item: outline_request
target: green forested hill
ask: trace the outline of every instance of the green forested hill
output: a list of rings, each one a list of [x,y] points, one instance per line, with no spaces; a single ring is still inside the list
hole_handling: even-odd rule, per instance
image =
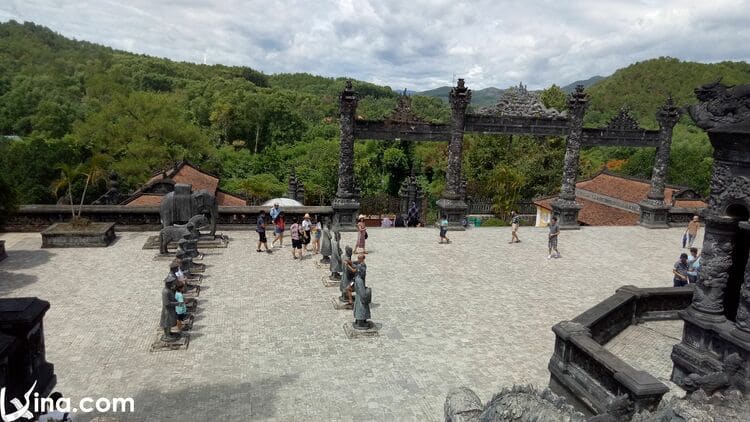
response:
[[[223,187],[256,201],[285,192],[285,181],[293,167],[306,186],[308,203],[328,203],[335,193],[338,161],[338,97],[346,78],[330,78],[301,73],[268,75],[247,67],[184,63],[120,51],[83,41],[69,40],[38,24],[10,22],[0,23],[0,137],[0,179],[13,186],[23,203],[55,202],[53,183],[60,175],[60,164],[89,173],[93,164],[121,175],[123,190],[135,189],[155,172],[185,157],[222,177]],[[541,140],[530,138],[477,135],[466,135],[464,166],[470,195],[493,197],[503,208],[518,199],[553,193],[559,186],[564,142],[559,139]],[[721,76],[729,83],[750,82],[750,66],[745,63],[698,64],[662,58],[633,64],[589,88],[591,103],[586,124],[603,124],[626,103],[643,124],[655,127],[653,115],[670,91],[680,104],[691,102],[692,88]],[[401,181],[413,167],[433,202],[442,191],[447,152],[445,144],[361,141],[355,147],[357,181],[365,198],[396,194]],[[706,190],[711,165],[710,148],[704,134],[685,119],[676,129],[669,180]],[[614,170],[645,177],[649,175],[653,149],[595,148],[582,153],[582,175],[589,174],[606,164]],[[379,119],[390,113],[398,96],[388,87],[357,81],[353,82],[360,95],[358,117]],[[448,121],[449,107],[439,98],[415,95],[411,103],[416,114],[430,121]],[[549,105],[562,106],[565,94],[555,86],[545,90],[542,97]],[[106,188],[101,180],[87,190],[86,202],[94,199]],[[73,197],[83,192],[83,178],[73,179]]]

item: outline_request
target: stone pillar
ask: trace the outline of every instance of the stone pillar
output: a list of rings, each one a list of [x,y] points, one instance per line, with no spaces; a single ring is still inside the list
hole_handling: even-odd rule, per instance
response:
[[[333,226],[342,231],[356,231],[356,219],[359,209],[359,193],[355,185],[354,162],[354,128],[358,101],[357,94],[353,89],[351,81],[347,81],[345,89],[341,93],[339,101],[340,111],[340,158],[338,174],[338,183],[336,196],[332,204],[333,212]]]
[[[582,206],[575,201],[575,193],[579,161],[584,114],[588,104],[588,100],[582,85],[578,85],[568,100],[569,126],[569,133],[566,144],[566,150],[564,160],[563,177],[561,189],[557,199],[552,204],[553,212],[558,218],[560,229],[579,229],[578,212]]]
[[[711,213],[705,219],[705,231],[703,247],[701,253],[701,267],[695,289],[692,303],[688,310],[695,317],[706,321],[717,322],[722,322],[726,320],[724,313],[724,297],[732,266],[732,257],[738,233],[738,219]]]
[[[740,290],[740,296],[735,321],[735,326],[732,334],[746,342],[750,342],[750,255],[748,258],[745,268],[743,280]],[[739,223],[744,230],[750,230],[750,223],[746,222]]]
[[[674,104],[671,95],[656,116],[659,126],[659,144],[657,148],[652,172],[651,187],[646,199],[640,203],[640,225],[649,228],[669,228],[668,214],[671,207],[664,202],[664,196],[665,182],[669,160],[673,129],[680,116],[679,110]]]
[[[449,97],[452,117],[451,126],[451,139],[449,144],[448,159],[446,174],[446,186],[441,198],[437,203],[440,213],[448,217],[449,225],[454,229],[462,229],[461,222],[465,216],[468,208],[462,194],[462,179],[461,175],[462,149],[466,109],[471,101],[471,90],[465,87],[464,79],[459,79],[456,87],[452,88]]]

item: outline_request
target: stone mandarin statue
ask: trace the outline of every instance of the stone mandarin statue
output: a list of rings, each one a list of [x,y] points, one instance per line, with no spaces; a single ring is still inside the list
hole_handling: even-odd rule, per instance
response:
[[[359,255],[358,260],[354,282],[354,290],[356,294],[354,302],[354,316],[355,320],[353,324],[354,329],[365,330],[372,328],[373,324],[369,320],[371,317],[370,309],[371,297],[371,289],[366,286],[366,267],[364,255]]]
[[[175,308],[178,303],[175,297],[174,290],[174,282],[172,277],[168,277],[165,281],[163,290],[162,291],[162,308],[160,325],[163,330],[163,335],[160,340],[167,342],[175,341],[179,339],[181,335],[171,333],[171,328],[176,325],[177,319],[176,310]]]
[[[331,255],[329,269],[330,267],[331,274],[329,277],[330,280],[340,280],[341,276],[342,266],[340,242],[341,236],[339,231],[335,229],[333,237],[331,241]]]

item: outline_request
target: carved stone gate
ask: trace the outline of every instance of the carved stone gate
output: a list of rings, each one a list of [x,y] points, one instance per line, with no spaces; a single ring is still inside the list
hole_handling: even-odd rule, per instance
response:
[[[568,113],[545,108],[537,96],[528,92],[523,85],[511,89],[495,107],[481,110],[477,113],[466,113],[467,108],[471,101],[471,91],[465,85],[464,79],[459,79],[449,94],[452,121],[448,124],[430,123],[416,116],[411,109],[410,99],[405,95],[400,96],[395,111],[385,120],[359,120],[355,118],[358,98],[349,80],[340,96],[340,158],[337,193],[332,205],[334,210],[334,223],[344,230],[353,229],[359,208],[359,193],[354,176],[354,143],[355,139],[422,141],[449,141],[445,189],[437,204],[441,213],[447,216],[451,225],[458,228],[467,211],[465,192],[461,169],[463,139],[465,131],[489,134],[523,134],[537,136],[567,136],[561,191],[557,200],[551,205],[558,218],[562,229],[578,229],[578,212],[582,206],[575,201],[575,190],[581,146],[609,146],[656,147],[657,151],[648,199],[641,204],[641,225],[653,228],[667,227],[668,206],[664,202],[664,188],[673,128],[680,116],[670,97],[657,115],[659,131],[642,129],[625,108],[603,128],[583,128],[583,119],[589,100],[581,85],[568,97]]]

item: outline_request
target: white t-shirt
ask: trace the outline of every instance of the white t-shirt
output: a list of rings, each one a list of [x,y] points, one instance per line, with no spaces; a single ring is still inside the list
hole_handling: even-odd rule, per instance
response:
[[[311,230],[311,223],[309,220],[305,219],[302,222],[302,224],[303,230],[307,231]]]

